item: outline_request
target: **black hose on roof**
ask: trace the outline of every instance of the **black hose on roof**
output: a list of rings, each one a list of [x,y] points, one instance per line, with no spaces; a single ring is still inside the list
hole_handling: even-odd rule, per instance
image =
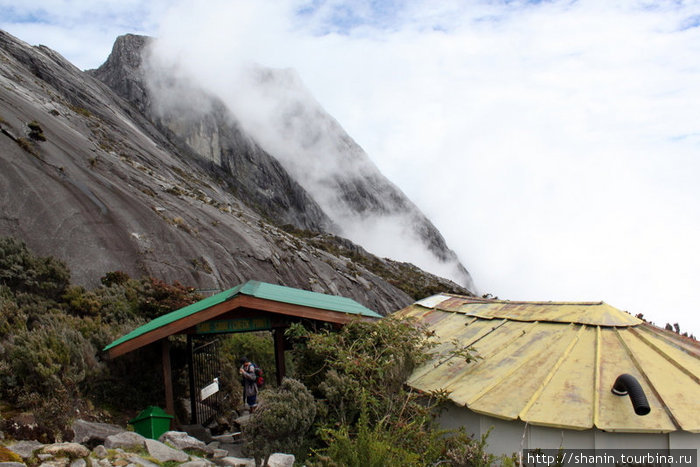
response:
[[[640,416],[647,415],[650,411],[650,406],[643,390],[640,384],[635,377],[629,374],[620,374],[617,378],[612,388],[612,392],[617,395],[622,396],[629,394],[635,413]]]

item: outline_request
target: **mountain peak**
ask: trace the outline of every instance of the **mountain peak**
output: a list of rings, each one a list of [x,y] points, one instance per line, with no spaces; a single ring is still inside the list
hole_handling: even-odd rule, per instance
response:
[[[0,236],[13,236],[22,240],[38,254],[55,256],[67,262],[78,285],[95,286],[106,272],[121,270],[136,278],[146,274],[171,282],[175,280],[204,289],[222,289],[252,279],[349,297],[383,314],[402,308],[420,295],[437,290],[467,293],[464,288],[411,266],[378,258],[351,242],[331,234],[340,229],[312,194],[249,133],[223,100],[191,84],[169,79],[159,82],[147,79],[146,52],[152,39],[133,35],[122,36],[115,44],[113,53],[101,68],[83,73],[46,47],[32,47],[0,31],[0,172]],[[177,99],[163,100],[173,94]]]

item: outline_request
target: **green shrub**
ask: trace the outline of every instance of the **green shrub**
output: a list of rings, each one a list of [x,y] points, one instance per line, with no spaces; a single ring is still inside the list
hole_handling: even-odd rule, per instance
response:
[[[62,298],[67,311],[74,316],[96,316],[102,308],[103,304],[99,296],[95,292],[87,291],[83,286],[70,286],[66,291]]]
[[[97,366],[94,347],[75,329],[70,321],[58,319],[51,319],[30,331],[22,331],[16,334],[12,343],[7,346],[5,351],[10,365],[9,370],[17,383],[4,386],[4,391],[16,392],[17,396],[24,391],[47,395],[65,392],[70,397],[76,397],[78,393],[78,385],[82,382],[89,370]],[[4,375],[6,382],[9,375]]]
[[[253,455],[256,459],[267,458],[272,452],[281,452],[294,453],[298,456],[304,454],[307,441],[306,435],[314,423],[317,411],[314,397],[302,383],[293,379],[285,378],[279,387],[263,391],[260,395],[261,402],[260,407],[253,415],[249,423],[244,429],[245,436],[249,439],[248,455]]]
[[[27,316],[21,308],[17,306],[16,302],[11,299],[0,295],[0,341],[9,334],[14,334],[26,330]]]
[[[292,326],[287,334],[295,341],[294,355],[298,378],[318,397],[328,400],[330,418],[329,423],[353,423],[359,415],[362,392],[368,393],[367,402],[370,406],[370,420],[375,421],[389,413],[397,403],[395,397],[403,394],[401,390],[407,377],[417,365],[425,361],[432,344],[425,339],[424,331],[407,321],[393,318],[385,318],[374,322],[356,321],[348,324],[338,332],[323,331],[318,333],[309,333],[299,326]]]
[[[152,319],[175,310],[182,308],[204,298],[193,288],[184,286],[177,281],[170,285],[161,280],[151,277],[141,279],[141,288],[140,292],[141,298],[139,305],[139,313],[143,318]]]
[[[0,239],[0,284],[7,286],[14,292],[25,292],[54,300],[58,300],[65,292],[70,282],[70,273],[65,263],[52,257],[38,257],[29,252],[24,242],[9,237]]]
[[[150,405],[163,405],[162,372],[160,361],[160,345],[151,345],[113,360],[101,361],[101,348],[154,317],[191,303],[198,298],[193,289],[177,284],[170,285],[152,278],[132,279],[122,272],[109,273],[102,280],[103,285],[90,291],[80,286],[70,286],[70,273],[64,263],[51,257],[40,257],[31,253],[22,242],[9,238],[0,238],[0,399],[14,409],[34,413],[38,423],[34,434],[46,442],[64,437],[66,427],[78,408],[83,412],[93,401],[103,408],[130,411]],[[185,368],[185,347],[183,339],[171,339],[176,392],[183,394],[186,380],[177,368]]]
[[[106,273],[100,280],[102,284],[106,287],[110,287],[114,285],[124,285],[131,279],[129,275],[122,271],[115,271]]]
[[[356,434],[351,434],[348,425],[342,425],[338,429],[325,430],[323,436],[329,447],[318,453],[312,465],[332,467],[380,467],[393,465],[398,466],[417,466],[424,465],[419,454],[401,446],[384,419],[370,427],[369,419],[367,411],[363,410],[358,422]]]
[[[43,130],[37,121],[33,119],[33,121],[27,124],[30,130],[29,135],[30,138],[36,141],[46,141],[46,138],[43,133]]]

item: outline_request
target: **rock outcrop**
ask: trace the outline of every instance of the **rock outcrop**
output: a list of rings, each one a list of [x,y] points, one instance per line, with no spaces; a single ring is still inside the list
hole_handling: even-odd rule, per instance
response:
[[[297,219],[313,218],[314,228],[349,237],[373,251],[386,243],[385,235],[401,236],[400,241],[411,249],[421,250],[467,288],[474,290],[471,277],[435,227],[399,189],[382,175],[364,151],[312,97],[294,70],[277,70],[258,66],[248,69],[243,80],[246,108],[235,107],[240,99],[230,98],[225,102],[217,96],[230,94],[227,90],[215,89],[204,90],[190,74],[182,70],[182,64],[158,53],[158,41],[144,36],[124,35],[116,40],[111,54],[103,66],[90,72],[147,116],[162,131],[230,174],[255,203],[260,202],[256,189],[271,190],[288,211],[293,208]],[[298,185],[311,195],[312,201],[299,196]],[[277,161],[286,169],[281,175]],[[284,221],[299,226],[298,220]],[[251,112],[251,100],[257,107]],[[291,175],[291,183],[287,183],[287,173]],[[388,233],[385,228],[388,223],[392,227]],[[295,201],[306,207],[304,212]]]
[[[212,111],[201,117],[199,133],[190,131],[197,122],[188,116],[158,117],[149,106],[148,95],[130,73],[137,73],[140,56],[134,52],[148,40],[135,37],[118,40],[125,48],[101,70],[126,84],[120,95],[92,74],[80,71],[57,53],[43,46],[33,47],[0,30],[0,235],[21,238],[38,254],[55,256],[67,262],[78,285],[95,286],[106,272],[121,270],[137,278],[145,274],[206,289],[222,289],[253,279],[350,297],[383,314],[399,309],[414,300],[405,281],[424,282],[429,286],[468,294],[465,288],[407,265],[377,258],[350,242],[322,232],[333,231],[333,221],[286,169],[241,130],[212,97],[208,98]],[[207,137],[213,152],[200,155]]]

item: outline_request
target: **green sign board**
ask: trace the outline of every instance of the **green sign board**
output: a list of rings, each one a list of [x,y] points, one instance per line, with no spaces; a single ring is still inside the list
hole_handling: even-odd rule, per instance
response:
[[[236,318],[234,319],[208,321],[197,325],[196,330],[197,334],[229,333],[272,329],[270,318]]]

